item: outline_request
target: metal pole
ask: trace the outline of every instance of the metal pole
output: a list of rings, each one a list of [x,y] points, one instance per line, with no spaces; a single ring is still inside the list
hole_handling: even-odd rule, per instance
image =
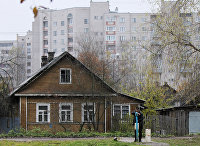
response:
[[[138,112],[135,112],[136,122],[136,140],[134,141],[138,141],[139,140],[138,137],[138,131],[139,127],[138,126]]]

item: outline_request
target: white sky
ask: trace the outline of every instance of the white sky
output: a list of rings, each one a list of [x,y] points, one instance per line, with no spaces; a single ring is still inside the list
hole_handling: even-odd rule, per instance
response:
[[[32,8],[35,6],[44,6],[53,9],[62,9],[74,7],[89,7],[90,1],[91,0],[55,0],[51,3],[50,4],[50,0],[27,0],[22,4],[20,4],[20,0],[0,0],[0,40],[15,40],[17,34],[22,35],[26,34],[27,31],[32,29],[32,23],[34,19],[33,16],[34,18],[31,7]],[[115,7],[118,7],[119,12],[139,12],[137,13],[151,12],[151,7],[147,0],[109,0],[110,5],[110,9],[114,11]],[[94,2],[96,1],[103,2],[107,0],[93,0]]]

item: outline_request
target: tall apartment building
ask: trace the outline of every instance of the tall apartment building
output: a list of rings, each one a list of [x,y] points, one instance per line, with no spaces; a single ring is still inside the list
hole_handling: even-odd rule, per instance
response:
[[[128,54],[132,56],[129,58],[136,62],[136,61],[140,63],[145,62],[148,53],[145,49],[143,44],[147,43],[150,38],[150,14],[146,13],[118,13],[118,8],[114,11],[109,11],[109,2],[94,2],[90,1],[90,7],[78,7],[65,9],[61,10],[41,9],[39,10],[38,15],[33,23],[32,36],[32,56],[32,72],[36,71],[40,68],[41,62],[41,56],[46,55],[48,51],[54,51],[56,56],[60,55],[62,52],[67,51],[73,55],[77,57],[80,47],[78,41],[83,38],[85,34],[90,34],[102,41],[103,41],[106,51],[110,53],[112,58],[119,59],[120,61],[125,48]]]
[[[133,70],[132,77],[138,80],[143,80],[145,76],[147,68],[146,66],[149,62],[148,58],[152,56],[146,47],[151,46],[151,47],[157,44],[152,26],[152,21],[155,15],[150,13],[119,13],[117,7],[114,12],[109,10],[109,2],[96,2],[90,1],[90,7],[76,7],[59,10],[45,9],[39,9],[38,15],[35,19],[32,25],[32,32],[27,34],[26,38],[27,58],[27,78],[41,67],[41,56],[47,56],[47,52],[55,52],[55,56],[59,56],[62,52],[67,51],[76,57],[78,56],[80,46],[79,42],[81,39],[87,41],[87,34],[91,35],[104,44],[105,50],[113,59],[118,61],[118,63],[125,61],[125,65],[130,64],[136,68]],[[163,84],[167,82],[173,87],[177,88],[179,82],[178,79],[185,80],[186,78],[182,71],[175,71],[168,66],[167,58],[164,54],[156,56],[157,61],[153,72],[156,80]],[[167,11],[167,6],[162,9]],[[193,19],[196,20],[195,15],[193,15]],[[134,80],[129,77],[127,80]]]
[[[25,56],[24,51],[25,53],[24,41],[25,43],[24,36],[17,36],[17,40],[4,41],[0,41],[0,71],[1,77],[7,81],[9,80],[10,82],[14,87],[18,85],[23,81],[26,79],[25,74],[25,64],[24,60]]]

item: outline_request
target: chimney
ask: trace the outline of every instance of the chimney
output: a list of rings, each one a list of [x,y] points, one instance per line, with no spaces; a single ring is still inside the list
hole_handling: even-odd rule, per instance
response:
[[[55,52],[48,52],[48,60],[47,58],[48,62],[51,62],[54,58],[54,56]]]
[[[42,56],[41,58],[42,62],[41,63],[41,67],[45,66],[48,62],[47,60],[47,56]]]

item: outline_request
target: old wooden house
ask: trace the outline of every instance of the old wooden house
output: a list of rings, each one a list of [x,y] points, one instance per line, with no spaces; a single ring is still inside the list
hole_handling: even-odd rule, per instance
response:
[[[31,77],[22,84],[9,95],[15,108],[15,118],[19,118],[19,127],[28,130],[38,127],[42,129],[49,129],[55,132],[60,131],[79,131],[83,128],[91,128],[102,132],[111,130],[112,124],[113,116],[118,115],[122,120],[126,115],[130,115],[136,106],[144,105],[144,101],[130,96],[118,93],[79,61],[67,52],[66,52],[55,58],[45,65],[45,60],[47,63],[47,58],[43,56],[43,67]]]

